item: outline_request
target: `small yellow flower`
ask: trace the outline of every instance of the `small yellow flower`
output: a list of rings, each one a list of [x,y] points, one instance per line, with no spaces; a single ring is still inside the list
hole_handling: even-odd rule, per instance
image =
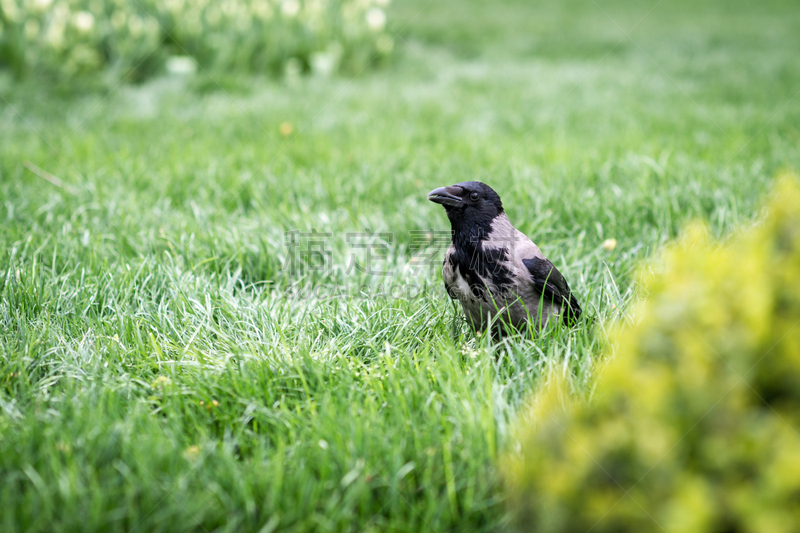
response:
[[[151,387],[155,389],[161,390],[171,383],[171,379],[166,376],[160,375],[152,382]]]
[[[612,251],[616,248],[617,244],[617,240],[612,238],[610,239],[606,239],[603,243],[602,245],[604,249],[608,251]]]
[[[195,461],[199,457],[200,453],[200,449],[198,445],[190,445],[183,453],[183,457],[188,461]]]
[[[67,454],[71,452],[71,446],[67,443],[61,442],[57,442],[55,448],[59,451],[63,453]]]
[[[204,407],[210,411],[215,408],[219,406],[219,402],[216,400],[212,400],[211,402],[207,403],[202,400],[198,402],[201,407]]]
[[[293,124],[290,122],[286,121],[286,122],[281,123],[279,127],[279,131],[282,136],[288,136],[292,134],[294,130]]]

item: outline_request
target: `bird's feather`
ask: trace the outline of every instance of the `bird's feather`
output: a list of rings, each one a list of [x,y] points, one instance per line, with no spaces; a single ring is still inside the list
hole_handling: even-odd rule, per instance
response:
[[[566,281],[533,241],[513,226],[504,212],[499,196],[489,187],[479,182],[465,182],[452,186],[431,191],[430,200],[443,204],[453,227],[452,242],[446,253],[442,271],[445,287],[450,297],[459,301],[469,322],[476,329],[495,323],[494,329],[500,329],[496,319],[518,328],[525,327],[534,319],[540,328],[553,315],[561,315],[567,323],[579,317],[581,310]]]
[[[568,307],[568,312],[563,315],[566,321],[578,319],[582,311],[576,299],[573,295],[564,277],[549,260],[544,258],[532,257],[522,261],[527,268],[530,274],[534,285],[539,292],[548,300],[559,305],[563,304]]]

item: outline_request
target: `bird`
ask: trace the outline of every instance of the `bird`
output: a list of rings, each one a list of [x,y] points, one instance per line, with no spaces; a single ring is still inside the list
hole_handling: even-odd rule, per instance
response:
[[[468,181],[435,189],[428,194],[428,199],[444,207],[452,228],[452,240],[445,254],[442,270],[445,288],[451,299],[460,302],[467,321],[474,330],[480,332],[491,326],[493,336],[502,335],[512,327],[517,331],[527,330],[532,325],[539,332],[553,317],[559,317],[568,325],[574,324],[581,316],[582,310],[564,277],[546,257],[532,240],[513,226],[505,212],[499,195],[489,186],[479,181]]]

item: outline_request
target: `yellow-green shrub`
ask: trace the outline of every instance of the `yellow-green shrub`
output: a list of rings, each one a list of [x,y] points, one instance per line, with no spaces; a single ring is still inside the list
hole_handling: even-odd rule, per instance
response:
[[[10,68],[18,77],[33,72],[64,79],[105,70],[114,75],[141,79],[160,70],[168,56],[190,56],[204,69],[232,71],[279,73],[288,66],[296,70],[334,71],[338,69],[359,70],[391,49],[392,41],[385,31],[385,15],[383,8],[389,0],[114,0],[0,0],[0,66]]]
[[[710,242],[704,227],[691,226],[682,240],[665,252],[661,269],[644,273],[643,284],[647,292],[634,327],[622,327],[612,334],[613,355],[599,378],[593,401],[570,403],[557,384],[544,389],[520,422],[517,445],[502,464],[520,529],[545,532],[553,531],[632,532],[655,531],[800,532],[800,190],[794,180],[786,178],[777,186],[762,222],[722,244]]]

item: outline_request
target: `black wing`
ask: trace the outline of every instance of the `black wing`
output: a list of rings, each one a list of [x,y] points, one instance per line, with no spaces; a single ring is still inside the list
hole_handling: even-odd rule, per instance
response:
[[[528,259],[524,259],[522,263],[526,266],[532,277],[534,285],[544,296],[545,299],[555,303],[564,303],[567,307],[569,312],[562,314],[566,323],[576,320],[580,317],[582,310],[576,299],[572,294],[567,282],[563,276],[549,260],[541,258],[535,258]]]

